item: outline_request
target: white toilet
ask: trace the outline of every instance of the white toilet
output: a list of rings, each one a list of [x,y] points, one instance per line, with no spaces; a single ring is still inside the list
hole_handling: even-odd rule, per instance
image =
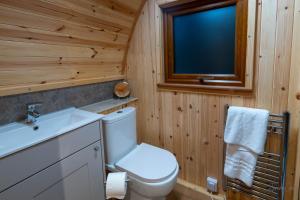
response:
[[[135,200],[163,200],[171,191],[175,185],[179,169],[177,161],[174,155],[168,151],[148,144],[143,143],[139,145],[137,144],[136,127],[136,109],[132,107],[128,107],[121,110],[106,115],[103,119],[104,141],[107,167],[111,172],[120,171],[127,172],[129,179],[129,189],[127,192],[126,199]]]

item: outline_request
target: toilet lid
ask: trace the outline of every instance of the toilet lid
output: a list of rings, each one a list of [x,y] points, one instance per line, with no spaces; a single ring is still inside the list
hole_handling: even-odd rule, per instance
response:
[[[130,175],[142,181],[147,182],[159,182],[164,180],[171,176],[174,172],[178,166],[177,161],[174,155],[168,151],[148,144],[142,143],[114,165],[121,171],[126,171]]]

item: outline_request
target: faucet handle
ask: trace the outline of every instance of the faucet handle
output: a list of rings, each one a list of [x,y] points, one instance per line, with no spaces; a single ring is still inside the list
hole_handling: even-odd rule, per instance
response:
[[[30,103],[26,104],[28,112],[29,111],[34,111],[36,108],[41,106],[42,104],[42,102],[37,102],[33,103]]]

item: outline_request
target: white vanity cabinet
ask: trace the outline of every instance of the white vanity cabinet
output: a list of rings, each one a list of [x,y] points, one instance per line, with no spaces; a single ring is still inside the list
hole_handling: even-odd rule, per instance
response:
[[[102,146],[100,135],[101,125],[99,120],[53,139],[24,150],[0,160],[0,187],[2,191],[0,194],[0,200],[90,200],[104,200],[105,196],[104,183],[105,179]]]

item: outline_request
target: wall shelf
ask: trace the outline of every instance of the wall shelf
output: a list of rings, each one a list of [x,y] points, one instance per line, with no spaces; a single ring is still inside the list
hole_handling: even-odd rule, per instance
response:
[[[134,105],[137,103],[138,99],[134,97],[127,97],[129,98],[120,99],[114,98],[88,105],[80,108],[81,109],[91,112],[100,113],[105,114],[128,106],[129,105]]]

